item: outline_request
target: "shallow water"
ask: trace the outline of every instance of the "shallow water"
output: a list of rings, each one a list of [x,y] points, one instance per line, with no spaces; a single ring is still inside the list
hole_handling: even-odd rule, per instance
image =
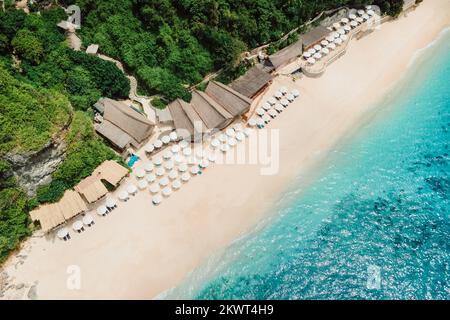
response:
[[[406,78],[381,102],[376,115],[349,143],[338,147],[328,159],[326,167],[314,183],[304,190],[294,184],[290,191],[283,195],[275,207],[274,220],[260,231],[250,234],[236,242],[207,265],[201,267],[184,283],[170,293],[169,297],[189,296],[200,299],[450,299],[450,199],[449,155],[450,131],[450,33],[446,32],[434,45],[421,54],[409,71]]]

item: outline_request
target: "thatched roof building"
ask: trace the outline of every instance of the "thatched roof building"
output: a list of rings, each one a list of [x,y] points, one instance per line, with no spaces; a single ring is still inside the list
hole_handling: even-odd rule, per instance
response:
[[[103,108],[104,112],[103,117],[104,121],[96,126],[96,131],[111,142],[116,147],[121,150],[128,148],[131,145],[137,148],[150,136],[154,128],[154,124],[150,121],[142,114],[121,102],[107,98],[101,98],[96,104],[98,108]]]
[[[167,107],[163,109],[156,109],[156,116],[160,124],[169,125],[173,125],[173,119],[170,112],[168,108]]]
[[[79,184],[75,186],[75,190],[83,196],[88,203],[92,203],[100,199],[108,193],[108,191],[105,186],[98,177],[94,176],[88,176],[88,177],[79,182]]]
[[[262,68],[257,65],[249,69],[244,75],[233,81],[230,85],[231,88],[245,96],[252,99],[260,93],[272,82],[273,76],[269,73],[262,70]]]
[[[320,26],[316,27],[303,35],[302,34],[303,46],[303,50],[307,50],[313,46],[319,43],[323,40],[329,35],[330,31],[325,27],[320,25]]]
[[[222,106],[211,97],[205,93],[197,90],[192,91],[192,96],[191,105],[195,111],[199,116],[208,129],[221,129],[228,125],[233,119],[233,115],[230,113]]]
[[[49,231],[68,220],[81,213],[87,211],[86,204],[78,193],[72,190],[67,190],[61,200],[57,203],[43,205],[36,209],[30,212],[30,216],[33,221],[39,221],[42,229],[45,233]]]
[[[115,161],[111,160],[106,160],[95,169],[92,175],[93,176],[101,180],[105,180],[106,181],[115,187],[117,187],[121,180],[129,173],[128,169],[124,167]]]
[[[211,97],[217,102],[233,117],[240,116],[248,112],[252,101],[251,99],[241,94],[230,87],[223,84],[215,81],[210,81],[205,91],[206,94]]]
[[[301,38],[299,40],[292,44],[288,46],[269,56],[269,60],[274,69],[276,70],[287,65],[295,60],[299,56],[303,53],[303,43]]]

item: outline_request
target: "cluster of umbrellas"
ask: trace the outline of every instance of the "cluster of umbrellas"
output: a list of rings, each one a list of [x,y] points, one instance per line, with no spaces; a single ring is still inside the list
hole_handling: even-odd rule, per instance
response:
[[[88,214],[85,214],[81,220],[76,220],[78,221],[73,222],[72,227],[73,230],[78,233],[85,231],[85,226],[90,227],[95,224],[94,220],[91,214],[87,213]],[[58,230],[56,234],[59,239],[66,241],[70,239],[71,239],[70,232],[69,234],[69,229],[65,227],[63,227]]]
[[[149,153],[153,153],[155,150],[159,150],[164,146],[162,145],[167,145],[172,142],[176,142],[178,140],[178,136],[176,132],[174,131],[172,132],[171,132],[167,135],[162,136],[161,138],[156,140],[152,143],[147,144],[145,147],[145,152]]]
[[[233,127],[228,128],[226,131],[221,133],[212,139],[209,146],[213,150],[219,150],[224,153],[228,151],[239,143],[245,140],[245,138],[249,136],[251,132],[250,128],[244,128],[239,123]],[[215,157],[214,152],[207,157],[211,156]],[[208,160],[212,160],[209,157]],[[202,164],[199,165],[202,166]]]
[[[274,96],[270,98],[255,110],[257,117],[252,117],[248,122],[248,126],[253,127],[262,128],[280,113],[296,98],[301,94],[297,89],[292,90],[289,94],[285,87],[281,87],[275,92]]]

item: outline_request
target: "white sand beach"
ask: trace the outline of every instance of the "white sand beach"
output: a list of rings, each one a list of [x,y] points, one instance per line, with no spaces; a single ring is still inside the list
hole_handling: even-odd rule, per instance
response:
[[[312,176],[318,165],[340,140],[347,137],[364,122],[373,110],[372,106],[392,88],[402,76],[416,52],[430,44],[444,28],[450,26],[450,0],[425,0],[416,10],[397,20],[385,23],[377,30],[359,40],[352,40],[346,54],[328,67],[324,75],[318,78],[303,78],[294,82],[288,77],[278,76],[261,101],[269,97],[281,86],[299,90],[302,94],[268,125],[269,129],[280,129],[279,174],[266,176],[260,174],[260,165],[212,165],[200,176],[195,177],[158,206],[152,205],[149,191],[142,191],[125,203],[119,202],[119,207],[106,217],[95,216],[96,225],[80,234],[72,233],[72,239],[66,242],[50,237],[33,237],[24,242],[23,249],[9,259],[4,266],[11,287],[5,291],[2,299],[26,298],[30,287],[34,286],[36,299],[150,299],[180,283],[196,266],[205,262],[211,254],[221,250],[233,241],[250,230],[267,215],[271,206],[296,175]],[[74,290],[67,288],[70,266],[80,266],[81,288]]]

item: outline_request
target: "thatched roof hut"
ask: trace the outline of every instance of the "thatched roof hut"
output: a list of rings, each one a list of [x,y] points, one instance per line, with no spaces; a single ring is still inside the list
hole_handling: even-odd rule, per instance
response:
[[[321,42],[323,40],[329,35],[330,31],[325,27],[320,25],[321,26],[316,27],[303,35],[302,34],[303,46],[303,50],[306,50]]]
[[[92,203],[98,200],[104,196],[109,192],[104,185],[98,177],[94,176],[89,176],[81,181],[78,185],[75,186],[75,190],[79,193],[85,198],[88,203]]]
[[[150,121],[142,114],[121,102],[107,98],[102,98],[95,104],[100,108],[102,107],[104,111],[102,123],[96,125],[96,131],[111,142],[117,147],[122,150],[131,145],[137,148],[150,136],[154,128],[154,124]]]
[[[287,65],[288,64],[294,61],[297,57],[301,55],[303,51],[303,44],[302,39],[299,39],[299,40],[292,44],[288,46],[269,56],[269,60],[274,69],[276,70]]]
[[[111,160],[106,160],[95,169],[92,175],[101,180],[105,180],[106,181],[115,187],[117,186],[124,177],[128,175],[129,172],[127,168],[124,167],[115,161]]]
[[[230,85],[231,88],[245,96],[252,99],[265,89],[264,88],[270,84],[273,78],[271,74],[262,70],[262,68],[257,65],[249,69],[244,75],[233,81]]]
[[[207,95],[211,97],[221,105],[232,117],[236,117],[247,113],[250,107],[252,100],[236,91],[230,87],[223,84],[215,81],[210,81],[205,91]]]
[[[226,109],[205,93],[197,90],[192,91],[192,97],[191,104],[193,108],[205,124],[208,129],[215,129],[213,128],[221,129],[228,125],[233,119],[233,115],[229,113]]]

